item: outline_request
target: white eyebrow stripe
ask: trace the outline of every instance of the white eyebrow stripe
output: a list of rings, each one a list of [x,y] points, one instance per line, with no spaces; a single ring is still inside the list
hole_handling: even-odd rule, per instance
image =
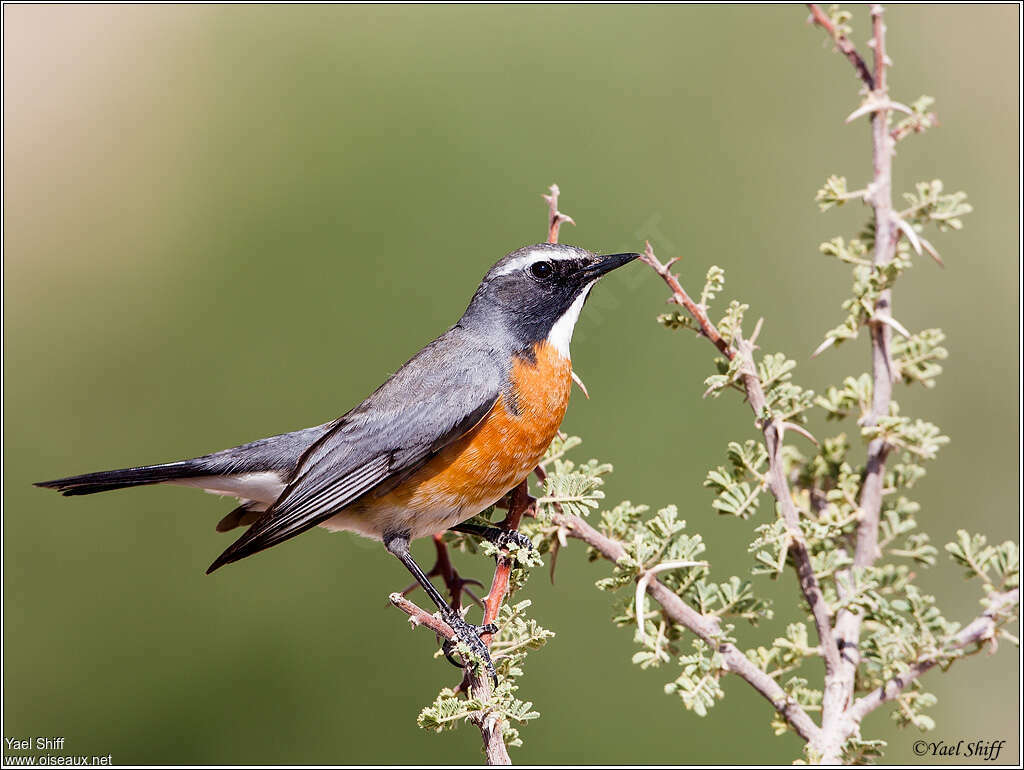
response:
[[[520,270],[535,261],[542,260],[555,261],[580,259],[580,255],[572,252],[564,252],[542,249],[534,249],[518,257],[507,264],[498,272],[494,273],[492,277],[506,275]]]

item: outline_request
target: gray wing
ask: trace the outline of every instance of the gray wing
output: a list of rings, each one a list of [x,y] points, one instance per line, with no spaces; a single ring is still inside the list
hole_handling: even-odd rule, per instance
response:
[[[209,572],[291,538],[319,524],[369,491],[395,482],[420,467],[445,446],[469,431],[491,410],[501,392],[502,376],[493,353],[472,344],[457,326],[421,351],[360,405],[336,421],[329,431],[305,452],[292,479],[276,502],[210,566]]]

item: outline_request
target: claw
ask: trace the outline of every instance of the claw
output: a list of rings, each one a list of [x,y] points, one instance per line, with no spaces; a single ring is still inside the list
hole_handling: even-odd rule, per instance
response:
[[[481,634],[495,634],[498,630],[497,624],[491,623],[481,626],[475,626],[466,622],[459,612],[453,610],[443,615],[443,619],[455,632],[457,641],[466,644],[470,649],[482,662],[494,685],[497,686],[498,681],[496,671],[490,656],[488,648],[481,638]],[[459,668],[466,668],[467,661],[460,663],[452,656],[456,641],[446,641],[442,646],[442,651],[448,661]]]
[[[442,646],[442,652],[449,663],[458,668],[462,669],[464,668],[461,662],[452,656],[452,650],[454,646],[454,642],[446,640]]]

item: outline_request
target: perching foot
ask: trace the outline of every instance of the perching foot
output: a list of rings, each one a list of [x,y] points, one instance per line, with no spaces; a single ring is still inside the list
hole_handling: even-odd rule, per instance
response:
[[[446,640],[442,646],[442,650],[447,660],[457,667],[464,668],[468,662],[460,663],[453,655],[457,643],[462,642],[469,648],[471,652],[481,660],[494,685],[497,686],[497,674],[489,653],[488,648],[481,638],[481,634],[495,634],[499,628],[492,623],[481,626],[473,625],[467,622],[457,610],[441,610],[442,619],[454,630],[456,636],[456,640]]]
[[[451,528],[451,530],[475,535],[484,539],[500,548],[504,548],[513,543],[520,548],[533,549],[533,544],[529,538],[515,530],[507,530],[497,527],[483,526],[464,522]]]

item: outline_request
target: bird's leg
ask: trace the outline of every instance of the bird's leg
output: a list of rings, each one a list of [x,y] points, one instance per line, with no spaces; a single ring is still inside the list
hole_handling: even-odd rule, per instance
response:
[[[465,643],[476,656],[480,658],[492,680],[497,686],[497,675],[487,647],[481,639],[481,633],[495,634],[498,627],[493,623],[482,626],[476,626],[468,623],[458,609],[450,607],[413,558],[409,549],[409,537],[407,533],[385,535],[384,544],[388,551],[398,558],[416,579],[438,608],[441,618],[452,628],[458,641]],[[447,639],[441,646],[446,658],[454,665],[464,669],[452,656],[454,643]]]
[[[479,580],[462,577],[451,562],[447,547],[441,534],[433,535],[437,557],[433,567],[425,573],[428,578],[437,577],[442,578],[451,598],[450,606],[458,610],[461,606],[461,596],[464,592],[474,602],[483,609],[483,601],[467,586],[472,585],[484,587]],[[402,596],[407,596],[420,584],[415,581],[400,592]]]
[[[508,530],[497,527],[490,527],[467,522],[463,522],[450,528],[450,530],[478,536],[501,548],[507,547],[511,543],[521,548],[532,549],[533,545],[530,539],[516,530]]]

